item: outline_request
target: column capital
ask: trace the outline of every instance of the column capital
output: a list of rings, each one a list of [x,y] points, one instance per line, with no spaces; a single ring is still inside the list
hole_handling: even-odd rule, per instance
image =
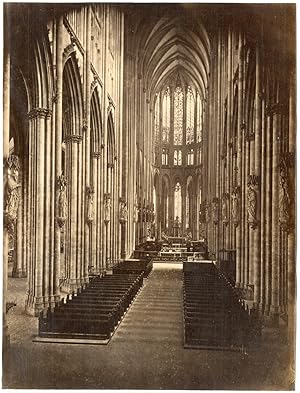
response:
[[[78,144],[82,142],[82,136],[80,135],[70,134],[65,137],[65,142],[68,143],[78,143]]]
[[[40,118],[47,118],[51,117],[53,111],[47,108],[35,108],[31,110],[28,114],[29,119]]]
[[[287,104],[277,103],[270,103],[265,106],[265,112],[267,116],[271,116],[275,114],[288,114],[288,106]]]
[[[92,155],[92,157],[97,159],[101,158],[101,153],[99,152],[93,152]]]

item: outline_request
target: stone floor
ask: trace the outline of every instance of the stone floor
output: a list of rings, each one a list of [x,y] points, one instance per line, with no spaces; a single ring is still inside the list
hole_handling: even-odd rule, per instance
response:
[[[69,344],[55,344],[35,343],[31,341],[37,334],[37,319],[26,315],[24,309],[26,286],[26,279],[9,279],[9,301],[16,301],[17,306],[9,311],[8,322],[11,344],[10,349],[4,360],[3,387],[9,388],[110,389],[195,389],[214,390],[218,389],[251,390],[289,390],[290,386],[287,358],[287,348],[278,331],[265,332],[262,341],[251,347],[248,354],[225,351],[193,350],[183,348],[182,293],[182,276],[181,265],[155,264],[154,269],[108,345],[104,346]]]

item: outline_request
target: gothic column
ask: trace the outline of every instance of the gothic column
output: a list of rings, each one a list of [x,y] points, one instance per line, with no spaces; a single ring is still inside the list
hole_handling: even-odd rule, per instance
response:
[[[90,253],[88,257],[90,266],[95,273],[99,273],[97,264],[97,220],[95,220],[91,223],[90,230]],[[93,183],[92,187],[95,192],[95,201],[98,201],[98,178],[99,174],[97,168],[98,164],[98,160],[97,156],[93,153],[92,163],[92,167],[93,167],[92,171],[93,175]],[[97,202],[95,211],[98,211],[99,207],[97,207],[98,203]]]
[[[55,192],[55,205],[57,202],[60,194],[60,190],[57,186],[57,182],[62,174],[61,152],[62,146],[62,100],[63,78],[63,17],[61,16],[57,19],[56,30],[56,89],[55,112]],[[55,248],[54,253],[53,286],[54,297],[55,303],[58,303],[60,299],[60,285],[59,278],[60,280],[61,257],[61,226],[57,220],[58,214],[56,206],[55,217],[54,248]]]
[[[291,357],[294,362],[295,350],[295,336],[296,308],[296,296],[295,292],[296,282],[296,266],[295,243],[295,202],[296,198],[295,191],[295,160],[296,138],[296,126],[295,122],[296,114],[296,109],[295,76],[293,72],[290,79],[289,100],[289,155],[290,163],[288,183],[289,187],[290,203],[289,209],[290,215],[290,226],[288,234],[288,270],[287,274],[288,292],[288,324],[289,340],[291,347]]]
[[[280,116],[278,110],[278,103],[275,103],[275,106],[271,109],[273,116],[273,128],[272,145],[273,149],[272,166],[272,236],[272,253],[271,251],[272,259],[272,282],[271,305],[271,313],[275,324],[278,325],[279,311],[279,228],[278,221],[279,217],[278,213],[279,203],[279,190],[278,186],[279,178],[279,134]],[[280,87],[277,85],[275,97],[277,100],[277,89]]]
[[[14,246],[13,265],[12,276],[16,278],[22,277],[23,246],[24,248],[23,240],[24,224],[23,220],[24,198],[24,179],[23,168],[24,167],[20,168],[19,181],[21,185],[19,192],[19,203],[15,228],[15,239]]]
[[[186,199],[188,195],[188,191],[186,185],[186,179],[184,179],[184,183],[181,186],[182,207],[182,211],[181,224],[182,230],[181,232],[183,236],[186,230],[186,217],[187,213],[186,208],[187,208]],[[175,217],[174,217],[175,219],[177,218]]]
[[[260,182],[259,186],[261,187],[261,173],[262,159],[261,154],[262,132],[262,124],[261,97],[261,83],[260,78],[261,80],[260,72],[261,74],[260,57],[260,49],[257,44],[256,51],[256,81],[255,104],[255,174],[258,178]],[[258,206],[257,211],[258,217],[257,215],[258,224],[256,229],[254,230],[252,247],[253,247],[251,254],[253,257],[253,273],[254,295],[254,307],[258,307],[260,300],[260,291],[261,269],[260,246],[261,229],[262,221],[261,216],[260,191],[257,200]]]
[[[77,256],[78,226],[78,180],[79,172],[78,174],[79,144],[83,141],[81,136],[73,134],[66,136],[65,140],[67,147],[67,164],[66,174],[68,185],[68,194],[69,212],[68,221],[69,225],[67,234],[68,242],[67,259],[66,290],[70,292],[77,290],[78,278],[77,265],[78,261]]]
[[[32,206],[35,212],[32,218],[31,234],[32,238],[31,271],[29,273],[29,282],[28,295],[26,303],[26,309],[29,314],[36,315],[48,304],[48,296],[45,291],[48,285],[43,280],[45,264],[49,264],[49,254],[47,255],[45,251],[46,242],[50,240],[46,236],[45,217],[44,213],[46,201],[51,191],[45,189],[45,184],[51,174],[46,174],[45,169],[46,166],[45,153],[46,140],[45,135],[47,129],[46,125],[50,110],[42,108],[33,109],[29,114],[30,130],[32,134],[30,140],[29,153],[32,158],[31,164],[32,178],[30,193],[30,198],[32,201]]]
[[[84,140],[85,144],[84,149],[85,160],[83,161],[84,169],[84,182],[85,180],[84,188],[87,190],[90,186],[91,177],[90,172],[91,171],[90,166],[91,149],[90,122],[91,99],[90,95],[91,85],[91,57],[90,53],[91,53],[90,47],[91,43],[91,5],[87,5],[87,10],[86,17],[86,21],[85,40],[86,38],[85,67],[86,76],[85,81],[85,89],[84,93],[85,97],[85,131]],[[84,243],[84,261],[82,262],[84,265],[84,272],[83,282],[88,282],[88,266],[90,257],[89,253],[91,248],[89,243],[91,238],[90,233],[90,229],[97,225],[91,226],[87,219],[84,218],[83,227],[84,235],[82,240]],[[94,191],[96,191],[95,184],[94,186]],[[83,202],[85,199],[83,196]],[[95,177],[95,171],[94,174]]]
[[[24,168],[23,176],[24,181],[23,196],[24,200],[23,219],[24,226],[23,235],[23,244],[22,253],[23,251],[22,260],[22,277],[27,277],[27,264],[29,257],[29,252],[28,254],[29,249],[28,244],[29,246],[29,228],[28,221],[29,223],[28,194],[28,170],[29,172],[28,165],[28,152],[26,152],[24,159],[24,164],[23,168]]]

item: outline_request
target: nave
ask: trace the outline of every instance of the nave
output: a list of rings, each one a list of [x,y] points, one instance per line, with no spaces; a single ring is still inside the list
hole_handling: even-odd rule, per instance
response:
[[[2,387],[19,388],[71,388],[75,386],[80,389],[94,388],[115,389],[244,389],[287,389],[289,384],[285,371],[279,365],[286,364],[288,353],[286,344],[281,338],[282,332],[266,329],[259,346],[253,346],[246,355],[241,352],[183,349],[182,263],[154,263],[153,269],[140,292],[108,345],[50,344],[32,342],[38,331],[37,320],[25,314],[22,308],[24,297],[23,290],[26,284],[24,279],[10,278],[9,294],[18,301],[18,305],[12,309],[8,315],[8,323],[11,335],[11,348],[7,364],[8,372]]]

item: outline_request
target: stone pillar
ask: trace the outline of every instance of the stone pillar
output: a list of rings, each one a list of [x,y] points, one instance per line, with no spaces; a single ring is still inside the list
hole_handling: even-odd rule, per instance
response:
[[[97,220],[95,220],[91,223],[90,228],[90,242],[89,246],[90,248],[90,252],[88,256],[89,264],[93,271],[98,273],[99,272],[97,264]],[[98,158],[93,155],[92,163],[93,169],[92,174],[93,172],[93,188],[95,191],[95,201],[99,200],[98,199],[98,181],[97,181],[100,174],[99,174],[97,170],[98,162]],[[95,211],[98,211],[98,207],[96,203],[96,207]]]
[[[265,211],[266,220],[267,220],[265,231],[265,307],[264,312],[267,316],[269,314],[271,301],[271,271],[272,261],[271,252],[272,248],[271,235],[272,228],[271,227],[271,219],[272,197],[272,178],[271,174],[272,168],[272,159],[271,152],[272,140],[272,136],[271,121],[270,114],[267,114],[268,116],[266,120],[266,167],[265,192],[266,196]]]
[[[83,142],[81,136],[72,134],[65,137],[67,147],[66,162],[67,165],[66,174],[68,185],[68,199],[70,216],[68,218],[68,227],[67,238],[68,248],[66,251],[67,263],[66,286],[65,290],[71,292],[77,290],[78,284],[78,273],[77,269],[78,260],[77,256],[78,226],[78,179],[79,175],[78,171],[79,149],[79,143]]]
[[[45,169],[46,165],[45,154],[45,149],[46,141],[45,134],[47,118],[49,117],[51,112],[47,109],[41,108],[33,109],[29,114],[30,130],[32,134],[30,138],[29,154],[32,156],[31,167],[32,174],[31,181],[30,197],[34,211],[31,228],[32,244],[31,267],[29,282],[28,295],[25,306],[28,313],[32,315],[37,315],[43,308],[48,306],[48,296],[45,291],[48,289],[43,279],[44,275],[45,264],[49,264],[49,256],[45,252],[45,241],[47,241],[45,223],[45,203],[48,197],[49,190],[45,190],[45,184],[50,174],[46,174]]]
[[[261,77],[260,75],[261,71],[260,58],[260,49],[257,45],[256,52],[256,80],[255,103],[255,173],[259,180],[261,177],[261,169],[262,161],[261,156],[262,124],[261,97],[261,90],[260,81]],[[258,223],[257,227],[254,231],[253,238],[253,247],[252,251],[253,261],[253,268],[254,300],[254,307],[258,307],[260,300],[260,292],[261,270],[260,240],[261,234],[261,227],[262,223],[261,217],[260,194],[259,192],[258,199]],[[260,184],[261,187],[261,181]]]
[[[296,285],[296,266],[295,243],[295,202],[296,198],[295,191],[295,160],[296,138],[296,126],[295,121],[296,117],[295,82],[295,76],[292,72],[290,81],[289,112],[289,155],[290,160],[289,177],[288,181],[289,185],[290,201],[290,226],[288,234],[288,270],[287,274],[288,288],[288,334],[290,346],[290,355],[293,363],[294,362],[295,352],[295,341],[296,303],[296,295],[295,291]]]
[[[19,203],[15,228],[16,236],[15,234],[14,255],[14,261],[12,273],[12,277],[18,278],[22,277],[23,245],[23,239],[24,225],[23,220],[24,198],[24,182],[23,169],[24,168],[20,169],[19,182],[21,186],[19,190]],[[21,174],[22,171],[22,176]]]
[[[62,143],[62,100],[63,78],[63,17],[61,16],[57,19],[56,32],[56,84],[55,117],[55,182],[57,182],[62,173],[61,155]],[[61,255],[61,227],[55,218],[54,249],[54,268],[53,287],[55,303],[58,303],[60,299],[60,283],[59,281],[60,277]],[[55,202],[58,201],[60,191],[58,187],[56,187]],[[57,212],[56,210],[55,217],[57,217]]]
[[[53,273],[52,269],[53,259],[53,249],[52,240],[54,236],[52,220],[54,213],[54,207],[52,204],[52,199],[54,191],[52,184],[53,173],[52,168],[52,118],[48,115],[45,122],[45,145],[44,149],[45,161],[45,170],[44,174],[45,178],[45,187],[46,191],[45,194],[44,217],[45,221],[44,236],[44,244],[43,277],[44,280],[43,287],[44,307],[46,308],[50,306],[53,307],[55,306],[52,282]]]
[[[241,32],[239,32],[238,45],[238,57],[239,61],[238,82],[238,111],[237,118],[238,116],[237,124],[238,122],[237,139],[237,181],[236,188],[237,189],[233,190],[234,198],[237,197],[236,201],[237,205],[236,214],[236,220],[234,217],[235,211],[233,214],[233,224],[235,225],[236,237],[236,286],[239,287],[241,286],[242,278],[242,266],[241,243],[241,234],[242,226],[240,221],[241,219],[241,190],[240,186],[242,181],[242,138],[241,133],[240,126],[242,122],[242,81],[243,75],[242,71],[243,55],[242,39]]]
[[[9,155],[10,112],[10,68],[11,64],[10,51],[10,36],[9,38],[10,25],[9,14],[7,4],[4,8],[4,42],[3,65],[3,158],[4,162],[3,183],[3,189],[6,194],[6,192],[8,185],[8,166],[6,165]],[[9,336],[6,317],[7,287],[8,273],[8,262],[9,240],[9,227],[8,223],[4,222],[3,235],[3,295],[2,304],[3,342],[3,351],[7,350],[9,343]],[[4,204],[7,200],[7,196],[5,195]]]
[[[24,227],[23,234],[23,244],[22,253],[23,251],[22,260],[22,277],[27,277],[27,264],[29,257],[29,228],[28,221],[29,223],[28,192],[28,151],[23,161],[24,162],[23,169],[24,167],[23,176],[24,185],[23,190],[23,199],[24,203],[23,214],[23,223]]]
[[[279,189],[278,185],[279,179],[279,134],[280,116],[277,110],[277,103],[271,110],[273,115],[273,130],[272,145],[273,149],[272,166],[272,222],[271,226],[272,230],[272,277],[271,309],[271,312],[274,323],[277,325],[279,321],[279,228],[278,221],[279,217],[278,213],[279,201]]]

